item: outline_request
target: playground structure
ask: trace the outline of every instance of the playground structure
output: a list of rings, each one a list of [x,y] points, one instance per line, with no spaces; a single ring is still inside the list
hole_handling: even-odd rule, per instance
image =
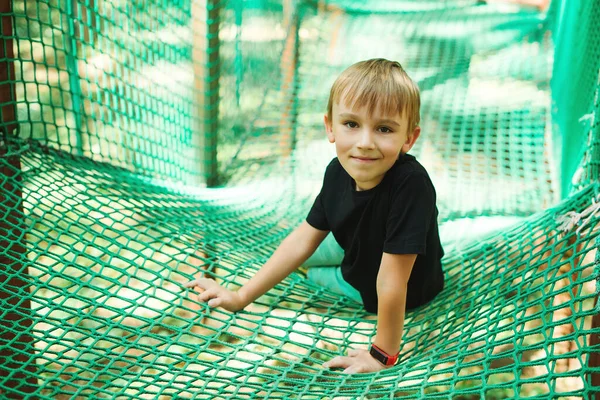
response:
[[[122,2],[110,0],[26,1],[1,4],[0,88],[0,395],[10,398],[290,398],[592,398],[600,393],[599,255],[600,71],[600,1],[555,0],[546,11],[509,4],[467,0],[375,1],[335,0]],[[209,309],[181,285],[201,272],[235,289],[257,270],[285,235],[304,218],[319,188],[325,166],[333,156],[321,127],[330,83],[348,64],[373,56],[399,60],[422,88],[422,136],[413,152],[429,170],[438,192],[447,285],[434,302],[407,314],[399,365],[381,373],[349,376],[322,369],[321,363],[353,347],[367,347],[374,331],[375,319],[356,303],[310,284],[300,270],[239,314]]]

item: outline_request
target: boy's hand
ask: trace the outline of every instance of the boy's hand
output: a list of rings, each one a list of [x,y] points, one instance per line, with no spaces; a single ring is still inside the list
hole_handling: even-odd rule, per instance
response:
[[[348,356],[339,356],[323,364],[323,367],[328,368],[344,368],[343,373],[349,374],[360,373],[376,372],[387,368],[391,368],[391,366],[385,366],[371,356],[369,352],[365,350],[348,350]]]
[[[246,305],[239,293],[231,291],[223,287],[213,280],[212,279],[200,278],[189,282],[183,285],[187,288],[200,287],[204,291],[198,295],[198,300],[202,302],[207,302],[209,307],[221,307],[229,311],[234,312],[243,309]]]

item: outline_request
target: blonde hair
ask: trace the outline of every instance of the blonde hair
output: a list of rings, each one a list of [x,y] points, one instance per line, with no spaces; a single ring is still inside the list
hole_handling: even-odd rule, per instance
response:
[[[345,104],[354,109],[367,106],[370,116],[378,106],[385,115],[394,115],[398,113],[408,118],[408,128],[410,132],[418,126],[420,121],[420,95],[418,86],[407,74],[398,62],[379,58],[359,62],[348,67],[336,80],[331,89],[327,109],[327,114],[330,121],[332,120],[332,110],[334,102],[338,104],[342,98]]]

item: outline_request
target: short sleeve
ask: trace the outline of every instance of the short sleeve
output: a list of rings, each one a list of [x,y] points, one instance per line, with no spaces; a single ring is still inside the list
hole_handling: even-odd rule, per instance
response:
[[[330,229],[326,216],[325,210],[323,204],[323,188],[317,196],[314,202],[312,207],[307,216],[306,221],[313,227],[317,229],[325,231],[329,231]]]
[[[435,195],[433,187],[428,177],[424,174],[419,173],[410,175],[395,187],[391,197],[390,209],[386,226],[386,235],[383,252],[393,254],[425,254],[427,240],[431,219],[435,213]]]
[[[332,184],[332,174],[336,164],[337,159],[333,159],[329,164],[326,169],[323,180],[323,184],[320,192],[317,196],[307,216],[306,221],[313,227],[320,230],[327,231],[331,230],[327,217],[325,202],[326,196],[327,198],[326,188],[331,188]]]

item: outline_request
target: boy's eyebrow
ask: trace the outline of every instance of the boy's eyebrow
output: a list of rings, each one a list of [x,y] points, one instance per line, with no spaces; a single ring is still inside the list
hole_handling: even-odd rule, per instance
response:
[[[382,120],[378,120],[376,121],[380,124],[384,124],[393,125],[400,127],[401,125],[395,121],[390,119],[383,119]],[[354,114],[350,113],[342,113],[338,116],[342,119],[350,118],[351,119],[355,119],[359,118]]]
[[[385,119],[383,120],[379,120],[378,122],[382,124],[395,125],[399,127],[400,127],[400,124],[393,120]]]

